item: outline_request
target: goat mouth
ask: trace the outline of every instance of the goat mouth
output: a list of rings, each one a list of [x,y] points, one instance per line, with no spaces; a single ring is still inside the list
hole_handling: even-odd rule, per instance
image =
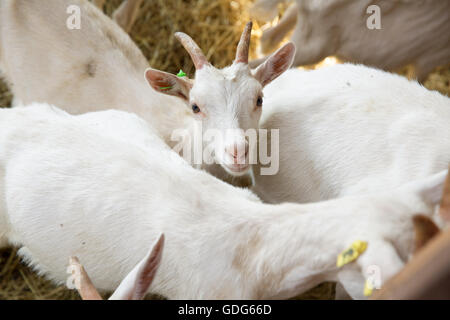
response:
[[[250,167],[250,165],[248,164],[234,164],[232,165],[228,165],[224,166],[226,170],[227,171],[231,174],[236,176],[240,176],[245,174],[249,171]]]

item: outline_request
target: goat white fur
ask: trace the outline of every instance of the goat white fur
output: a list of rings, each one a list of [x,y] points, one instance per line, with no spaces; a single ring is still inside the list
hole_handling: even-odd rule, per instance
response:
[[[0,235],[21,248],[19,252],[40,272],[57,281],[65,281],[67,257],[76,256],[84,263],[98,289],[113,290],[147,252],[147,244],[155,241],[163,231],[167,241],[160,267],[150,290],[169,298],[220,299],[285,298],[294,296],[323,281],[340,281],[353,298],[362,298],[364,280],[368,266],[377,265],[382,269],[382,283],[397,272],[413,251],[414,234],[412,218],[415,213],[431,214],[441,195],[446,172],[381,194],[351,197],[308,205],[290,204],[273,205],[261,203],[251,192],[231,186],[202,171],[194,169],[174,152],[140,119],[121,111],[107,111],[77,116],[72,116],[52,106],[36,104],[25,108],[0,109]],[[338,269],[335,258],[355,240],[368,241],[368,248],[355,262]],[[137,144],[128,143],[134,131],[126,131],[119,137],[120,128],[114,128],[115,119],[120,119],[128,126],[143,129]],[[110,128],[103,126],[112,119]]]

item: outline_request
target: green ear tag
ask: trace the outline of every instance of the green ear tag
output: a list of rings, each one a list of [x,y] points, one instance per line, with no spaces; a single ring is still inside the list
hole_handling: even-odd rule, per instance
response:
[[[173,88],[172,86],[167,86],[169,87],[161,87],[158,89],[163,90],[169,90]]]
[[[187,76],[185,72],[184,71],[180,69],[179,73],[176,75],[181,78],[183,77],[186,77]]]

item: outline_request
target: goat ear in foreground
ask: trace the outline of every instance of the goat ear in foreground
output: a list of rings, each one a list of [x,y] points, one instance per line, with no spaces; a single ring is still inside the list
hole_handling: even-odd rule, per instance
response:
[[[175,75],[165,72],[149,68],[145,73],[145,77],[151,87],[157,91],[166,94],[174,96],[179,97],[187,101],[189,100],[189,94],[192,87],[192,84],[189,79],[181,78]]]
[[[77,289],[80,295],[83,300],[102,300],[100,295],[94,286],[83,266],[82,266],[77,257],[71,257],[69,263],[70,267],[73,272],[74,276],[76,277],[75,282]]]
[[[422,248],[435,236],[440,232],[439,227],[428,217],[420,214],[413,217],[413,222],[415,233],[415,253]]]
[[[271,56],[262,64],[255,70],[254,75],[257,80],[261,83],[263,87],[265,86],[275,79],[291,67],[294,59],[296,49],[294,44],[290,42],[286,44]]]
[[[147,291],[155,276],[161,261],[164,242],[164,236],[163,233],[144,259],[128,274],[110,298],[110,300],[142,300],[147,293]]]
[[[425,178],[425,179],[419,182],[415,182],[412,184],[414,192],[427,204],[435,206],[439,204],[443,196],[443,191],[446,178],[448,174],[448,169],[439,173],[435,174],[430,177]]]

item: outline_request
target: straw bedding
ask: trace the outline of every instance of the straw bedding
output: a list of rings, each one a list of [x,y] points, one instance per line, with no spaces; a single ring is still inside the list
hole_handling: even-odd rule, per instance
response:
[[[236,45],[245,24],[249,19],[248,8],[254,0],[219,0],[215,1],[203,0],[153,0],[144,2],[137,22],[131,32],[131,36],[147,57],[152,67],[171,72],[176,72],[181,68],[191,76],[193,71],[192,63],[188,55],[176,41],[172,35],[177,31],[183,31],[191,35],[205,52],[210,61],[218,67],[223,67],[231,63],[234,58]],[[21,262],[16,253],[16,249],[0,250],[0,299],[79,299],[78,294],[63,287],[58,287],[39,276]],[[450,65],[438,69],[430,75],[425,83],[426,87],[450,95]],[[334,294],[334,286],[330,284],[324,284],[300,297],[314,299],[331,299]],[[12,97],[5,84],[0,79],[0,107],[10,107]],[[251,51],[251,56],[256,57],[256,44],[261,34],[262,24],[254,21],[253,43]],[[104,9],[109,16],[119,4],[121,0],[108,0]],[[408,70],[404,69],[400,73],[408,75]]]

